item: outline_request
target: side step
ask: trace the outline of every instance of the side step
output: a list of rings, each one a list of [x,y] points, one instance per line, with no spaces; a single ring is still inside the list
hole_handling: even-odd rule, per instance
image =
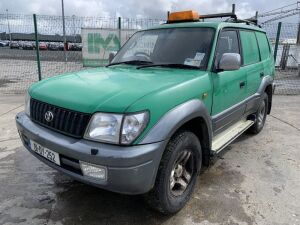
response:
[[[253,125],[254,121],[250,120],[241,120],[230,127],[224,131],[214,137],[212,141],[212,147],[211,151],[213,155],[214,155],[220,152],[221,151],[233,141],[238,137],[252,125]]]

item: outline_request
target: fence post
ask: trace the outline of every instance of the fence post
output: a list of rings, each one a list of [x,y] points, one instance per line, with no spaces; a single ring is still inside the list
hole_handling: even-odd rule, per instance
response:
[[[39,45],[38,36],[37,27],[36,14],[33,14],[34,27],[35,35],[35,39],[36,51],[37,61],[38,71],[38,75],[39,81],[42,79],[41,74],[40,57],[39,52]]]
[[[276,65],[277,52],[279,43],[281,28],[282,22],[280,22],[278,23],[277,32],[275,44],[274,53],[274,62]]]
[[[299,22],[298,27],[297,39],[296,46],[296,54],[297,52],[296,56],[296,60],[298,65],[298,76],[300,76],[300,24]]]
[[[66,37],[65,21],[64,10],[64,0],[61,0],[62,8],[62,17],[63,33],[63,38],[64,48],[64,52],[65,62],[67,62],[67,52],[66,52],[68,47]]]
[[[121,28],[122,30],[121,23],[121,17],[118,17],[118,25],[119,39],[119,46],[118,46],[120,50],[121,46]]]

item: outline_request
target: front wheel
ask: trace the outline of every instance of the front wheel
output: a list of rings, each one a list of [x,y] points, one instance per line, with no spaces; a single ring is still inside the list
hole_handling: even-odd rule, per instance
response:
[[[187,131],[183,131],[176,134],[170,141],[166,148],[161,161],[158,172],[154,188],[146,196],[146,200],[151,207],[165,214],[172,214],[177,212],[184,207],[184,206],[190,198],[192,193],[201,167],[202,157],[202,152],[200,143],[196,135]]]

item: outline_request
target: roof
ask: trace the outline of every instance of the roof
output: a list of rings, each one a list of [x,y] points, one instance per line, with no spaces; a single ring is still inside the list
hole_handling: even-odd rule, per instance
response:
[[[253,25],[248,25],[245,23],[224,22],[202,22],[198,21],[200,22],[187,22],[171,23],[158,25],[150,28],[151,29],[155,29],[174,28],[179,28],[198,27],[209,27],[217,29],[221,29],[227,27],[241,28],[245,29],[249,29],[257,31],[265,32],[263,29],[257,26]]]

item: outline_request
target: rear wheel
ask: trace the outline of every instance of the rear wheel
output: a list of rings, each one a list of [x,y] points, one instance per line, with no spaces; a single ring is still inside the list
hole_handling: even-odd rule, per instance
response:
[[[202,157],[201,145],[196,135],[187,131],[183,131],[178,133],[172,138],[167,146],[160,164],[154,188],[146,196],[146,200],[151,207],[165,214],[171,214],[175,213],[184,207],[184,206],[190,198],[192,193],[201,167]]]
[[[261,102],[255,115],[256,115],[256,120],[254,124],[250,127],[248,131],[253,134],[257,134],[263,129],[266,119],[268,107],[268,95],[265,93],[264,92],[263,98]]]

